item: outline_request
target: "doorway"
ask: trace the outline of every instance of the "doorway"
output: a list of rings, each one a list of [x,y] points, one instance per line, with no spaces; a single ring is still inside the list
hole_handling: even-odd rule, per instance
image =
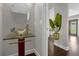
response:
[[[79,49],[79,42],[78,38],[79,40],[78,35],[78,19],[72,19],[74,20],[69,20],[69,47],[68,56],[78,56],[79,55],[79,51],[78,53]]]
[[[77,36],[78,30],[78,20],[76,19],[72,20],[69,20],[69,35],[72,36]]]

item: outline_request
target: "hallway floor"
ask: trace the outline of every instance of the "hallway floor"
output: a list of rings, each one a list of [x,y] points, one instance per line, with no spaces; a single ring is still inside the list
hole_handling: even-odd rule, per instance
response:
[[[67,55],[72,56],[79,56],[79,38],[78,38],[75,36],[70,36],[70,41],[69,46],[70,44],[70,49]]]
[[[48,56],[79,56],[79,38],[78,38],[74,36],[70,36],[70,44],[69,42],[70,47],[69,51],[65,51],[65,50],[58,47],[54,45],[54,54]]]

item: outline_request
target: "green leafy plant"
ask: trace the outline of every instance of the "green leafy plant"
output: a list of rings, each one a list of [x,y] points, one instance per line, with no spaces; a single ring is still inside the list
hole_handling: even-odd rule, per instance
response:
[[[62,15],[58,13],[57,13],[54,21],[51,19],[49,19],[49,23],[52,30],[53,31],[55,31],[56,28],[58,33],[58,31],[60,31],[62,23]]]

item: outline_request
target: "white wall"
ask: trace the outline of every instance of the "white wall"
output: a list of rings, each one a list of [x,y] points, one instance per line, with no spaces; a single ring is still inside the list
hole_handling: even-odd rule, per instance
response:
[[[50,8],[52,9],[49,9],[48,13],[49,11],[49,19],[55,20],[54,19],[54,15],[55,17],[54,13],[54,11],[55,13],[54,8]]]
[[[79,7],[78,9],[79,3],[68,3],[69,11],[69,16],[73,16],[79,14]]]
[[[78,19],[78,33],[77,33],[79,37],[79,14],[74,15],[70,16],[69,17],[68,22],[69,20]]]
[[[54,44],[66,50],[69,48],[68,45],[68,19],[67,21],[68,17],[68,8],[67,4],[62,3],[60,4],[61,3],[58,3],[54,4],[49,4],[49,9],[52,8],[56,8],[54,9],[55,11],[55,16],[57,12],[61,13],[62,15],[62,26],[60,32],[60,39],[59,40],[55,40]]]
[[[59,45],[66,50],[68,50],[69,47],[68,43],[69,45],[68,38],[69,40],[68,35],[68,5],[63,3],[61,4],[56,4],[55,13],[59,12],[60,14],[61,12],[62,18],[62,26],[60,32],[60,39],[58,41],[54,42]]]
[[[8,4],[11,6],[12,12],[16,12],[20,13],[25,14],[29,11],[31,10],[33,4],[31,3],[24,3],[26,4],[22,3],[21,4],[17,3],[19,4],[15,3],[11,3],[13,4]]]
[[[5,38],[8,33],[9,33],[11,28],[13,27],[20,28],[24,28],[25,27],[26,15],[17,13],[12,13],[10,9],[10,5],[8,4],[3,4],[3,23],[2,21],[3,29],[2,27],[3,33],[3,37]],[[18,40],[3,40],[3,46],[2,44],[3,48],[3,52],[2,50],[3,55],[9,55],[13,54],[18,53],[18,44],[13,44],[11,45],[7,43],[15,42]],[[25,44],[25,50],[28,50],[33,49],[33,38],[29,38],[30,40],[31,41],[27,41]],[[30,26],[31,29],[34,34],[34,24],[33,20],[34,22],[33,15],[33,9],[32,11],[33,7],[31,10],[31,17],[29,22]]]
[[[35,36],[36,34],[35,41],[35,48],[40,55],[42,55],[42,32],[41,34],[42,30],[42,23],[41,25],[42,21],[42,17],[41,19],[42,15],[42,5],[40,4],[35,4],[35,10],[34,8],[35,16]]]
[[[68,22],[70,20],[77,19],[78,19],[78,33],[77,33],[79,37],[79,7],[78,9],[79,3],[76,3],[72,4],[74,3],[69,3],[68,5],[69,9],[69,13]],[[70,23],[68,23],[68,24],[69,24]]]
[[[0,57],[2,54],[2,4],[0,2]]]
[[[46,16],[48,11],[46,10],[49,9],[47,8],[46,4],[35,4],[35,35],[36,35],[36,38],[35,38],[35,48],[39,54],[39,55],[44,56],[45,55],[45,56],[48,55],[48,36],[47,35],[49,34],[47,32],[48,32],[46,27],[48,26],[48,22],[45,21],[48,20],[48,17],[46,18]],[[47,12],[46,11],[47,11]],[[47,26],[46,25],[47,25]]]

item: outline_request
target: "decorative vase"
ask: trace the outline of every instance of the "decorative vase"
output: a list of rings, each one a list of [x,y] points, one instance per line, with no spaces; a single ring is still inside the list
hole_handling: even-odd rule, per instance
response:
[[[60,39],[59,38],[59,34],[58,29],[60,28],[56,27],[55,27],[53,35],[53,39],[56,40]]]
[[[59,34],[60,33],[57,32],[53,33],[53,37],[51,37],[55,40],[59,40]]]

